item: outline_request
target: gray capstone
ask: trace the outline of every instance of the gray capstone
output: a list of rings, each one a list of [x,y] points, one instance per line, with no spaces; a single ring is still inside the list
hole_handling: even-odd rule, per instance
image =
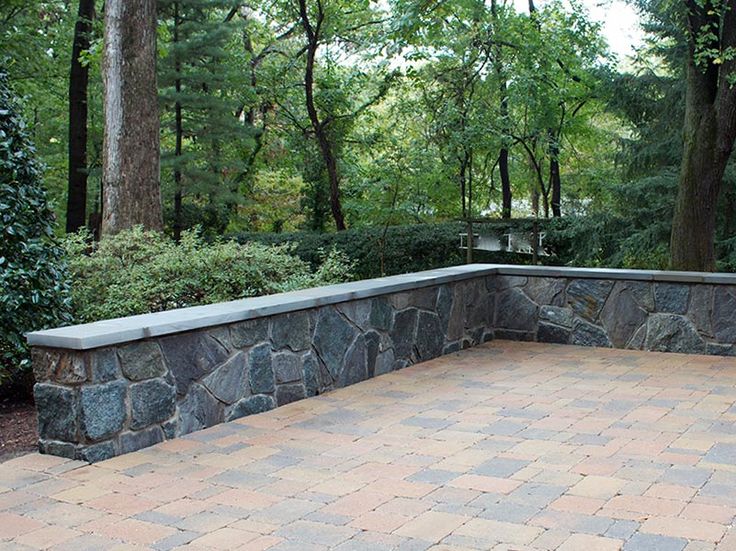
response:
[[[91,354],[90,367],[91,382],[98,384],[113,381],[120,378],[120,367],[117,353],[114,348],[95,349]]]
[[[719,343],[730,344],[736,343],[736,287],[728,286],[716,286],[714,293],[712,324],[713,333]]]
[[[690,285],[671,283],[663,283],[657,282],[654,286],[655,307],[657,312],[666,313],[684,314],[687,313],[690,290]]]
[[[199,430],[211,427],[224,421],[224,408],[220,402],[207,391],[205,387],[197,383],[191,385],[188,395],[179,403],[179,418],[177,426],[177,430],[182,434],[187,434]]]
[[[273,409],[276,405],[274,400],[271,396],[261,395],[254,395],[239,401],[228,410],[226,420],[230,421],[250,415],[261,413]]]
[[[252,346],[257,343],[266,340],[268,336],[268,324],[267,320],[261,319],[254,319],[236,323],[230,326],[230,342],[234,348],[243,348]]]
[[[354,340],[358,330],[332,307],[320,308],[317,318],[314,341],[314,347],[335,380],[341,371],[348,348]]]
[[[497,299],[495,328],[528,331],[533,331],[537,322],[538,306],[530,300],[520,288],[511,288],[499,294]]]
[[[271,344],[265,343],[251,349],[248,355],[248,367],[250,387],[253,394],[270,393],[275,391]]]
[[[162,379],[154,379],[130,385],[131,414],[130,429],[138,430],[154,424],[163,422],[168,419],[174,414],[175,408],[176,393],[175,388]]]
[[[308,349],[311,343],[310,318],[306,311],[289,313],[273,317],[270,322],[271,330],[271,338],[275,349],[289,348],[293,351],[300,351]]]
[[[163,433],[160,427],[151,427],[151,428],[139,431],[130,431],[122,433],[119,438],[120,452],[124,454],[128,453],[152,446],[163,441],[164,437]]]
[[[275,394],[277,405],[279,406],[303,399],[306,397],[306,390],[303,384],[297,383],[290,384],[278,385]]]
[[[139,341],[124,346],[118,350],[123,374],[129,379],[133,381],[140,381],[163,376],[166,372],[166,367],[158,343],[154,341]]]
[[[397,358],[410,358],[416,338],[416,329],[418,316],[416,309],[411,309],[400,311],[395,314],[390,335],[392,341],[395,354]]]
[[[647,332],[644,349],[654,351],[690,353],[705,353],[705,344],[692,322],[682,315],[664,313],[650,314],[647,323]]]
[[[273,355],[272,360],[276,383],[279,384],[293,382],[302,380],[302,368],[301,357],[295,354],[288,352],[281,352]]]
[[[249,389],[248,384],[246,356],[244,352],[237,352],[222,365],[201,381],[215,397],[228,404],[231,404],[248,394]]]
[[[604,329],[579,318],[576,318],[573,324],[572,332],[570,342],[574,345],[598,347],[613,347]]]
[[[80,408],[78,392],[65,387],[44,383],[37,383],[34,387],[34,396],[37,412],[39,437],[46,440],[58,440],[72,442],[78,441],[78,424]]]
[[[609,294],[613,286],[613,281],[608,280],[586,279],[578,279],[570,282],[567,288],[567,294],[568,302],[576,314],[590,321],[595,321],[600,313]]]
[[[422,310],[419,314],[417,328],[417,339],[416,346],[419,359],[424,360],[434,358],[441,355],[445,340],[440,320],[437,315]]]
[[[189,332],[160,339],[161,347],[172,374],[176,383],[177,393],[181,396],[186,395],[190,385],[211,372],[228,358],[228,352],[224,346],[211,336],[203,332]]]
[[[93,441],[102,440],[110,437],[122,430],[126,416],[126,406],[125,402],[127,387],[127,383],[121,380],[103,384],[84,386],[80,388],[81,422],[81,427],[86,439]]]

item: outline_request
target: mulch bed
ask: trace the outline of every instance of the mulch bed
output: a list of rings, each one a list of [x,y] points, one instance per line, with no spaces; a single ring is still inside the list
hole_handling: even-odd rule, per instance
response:
[[[0,462],[37,450],[37,428],[35,407],[29,398],[15,396],[5,397],[0,396]]]

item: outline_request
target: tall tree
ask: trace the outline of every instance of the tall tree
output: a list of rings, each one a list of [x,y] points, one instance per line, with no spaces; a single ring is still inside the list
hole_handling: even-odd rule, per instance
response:
[[[113,234],[136,225],[160,231],[163,227],[160,187],[159,160],[159,122],[156,67],[156,31],[157,25],[156,0],[107,0],[105,7],[105,42],[103,64],[105,131],[103,149],[103,209],[102,234]]]
[[[69,86],[68,176],[66,232],[74,232],[85,225],[87,196],[87,145],[88,93],[89,71],[88,65],[81,60],[82,53],[90,48],[90,34],[92,30],[92,23],[95,13],[95,0],[79,0],[77,20],[74,29]]]
[[[688,45],[686,80],[686,106],[683,133],[684,144],[671,237],[671,264],[674,269],[710,271],[715,270],[715,248],[716,210],[723,178],[736,138],[736,89],[734,85],[736,62],[736,0],[688,0],[684,2]]]

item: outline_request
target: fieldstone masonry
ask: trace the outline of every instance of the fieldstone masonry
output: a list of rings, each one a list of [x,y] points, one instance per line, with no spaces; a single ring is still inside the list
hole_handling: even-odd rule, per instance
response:
[[[590,271],[481,265],[464,268],[457,276],[438,270],[434,279],[418,273],[415,288],[407,288],[407,275],[395,293],[391,278],[375,280],[378,291],[342,295],[333,302],[315,298],[309,307],[189,330],[174,327],[148,338],[124,339],[102,346],[49,346],[56,330],[31,334],[41,452],[95,462],[211,426],[329,391],[496,338],[656,351],[736,355],[736,284],[699,281],[660,281],[653,272]],[[270,296],[277,309],[280,298]]]
[[[490,276],[336,304],[112,346],[80,351],[40,347],[33,348],[41,452],[94,462],[151,445],[175,437],[341,387],[489,340],[493,313],[494,281]]]

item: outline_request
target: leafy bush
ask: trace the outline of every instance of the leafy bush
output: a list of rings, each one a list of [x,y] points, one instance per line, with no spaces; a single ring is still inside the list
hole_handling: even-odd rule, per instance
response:
[[[184,232],[179,245],[160,233],[145,231],[139,227],[103,239],[91,249],[88,235],[82,233],[68,237],[66,245],[72,281],[72,292],[75,322],[84,322],[218,302],[345,281],[351,277],[349,261],[339,252],[319,253],[321,257],[314,270],[305,262],[291,255],[289,245],[270,247],[256,243],[241,245],[232,241],[208,243],[194,231]]]
[[[47,202],[46,194],[41,182],[41,170],[35,159],[35,152],[18,112],[6,75],[0,72],[0,383],[28,370],[30,363],[24,333],[34,330],[63,324],[68,321],[68,290],[64,272],[62,257],[63,250],[55,242],[53,237],[54,215]]]
[[[384,227],[357,228],[335,233],[298,232],[292,233],[240,233],[233,237],[240,243],[257,242],[272,245],[293,244],[293,253],[314,267],[321,262],[320,251],[335,249],[353,260],[355,277],[362,279],[412,272],[459,264],[464,262],[463,252],[458,249],[458,234],[462,226],[454,223],[401,226],[390,226],[384,233]]]

